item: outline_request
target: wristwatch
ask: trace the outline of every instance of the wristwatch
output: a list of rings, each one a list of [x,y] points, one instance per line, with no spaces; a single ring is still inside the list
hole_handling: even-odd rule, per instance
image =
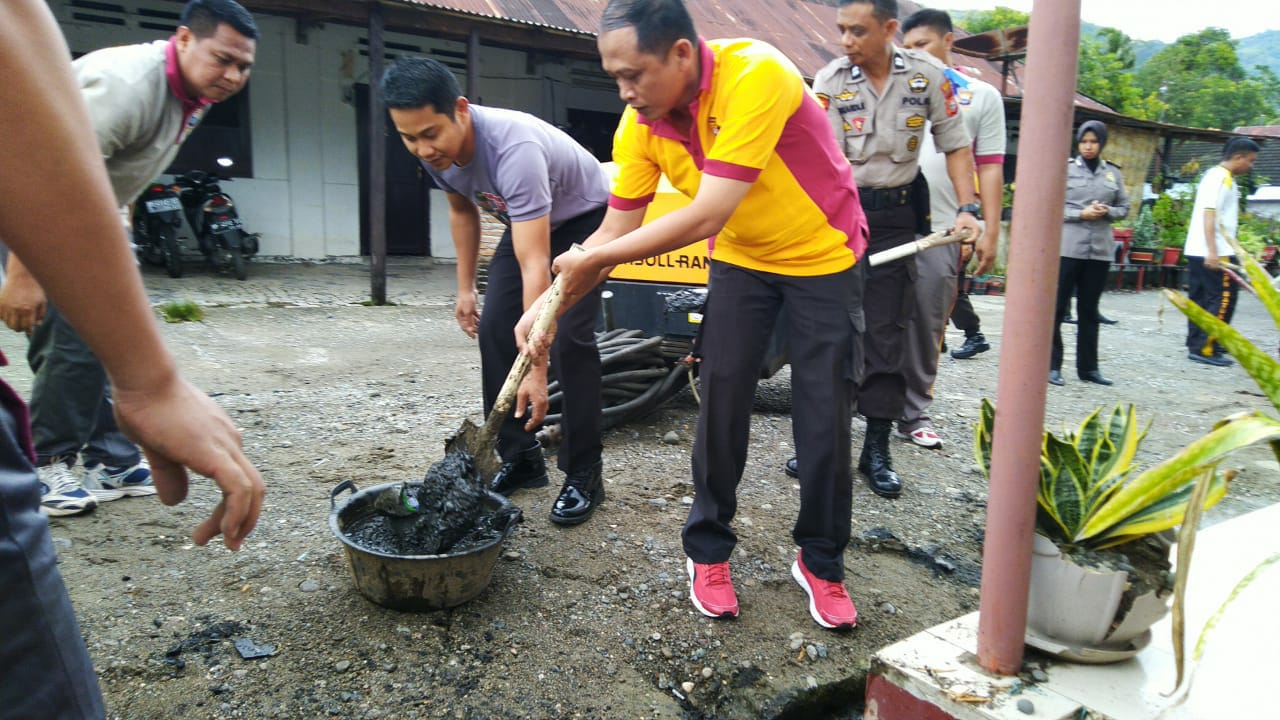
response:
[[[979,204],[975,202],[971,202],[959,206],[957,210],[957,214],[964,213],[969,213],[977,217],[978,214],[981,208]]]

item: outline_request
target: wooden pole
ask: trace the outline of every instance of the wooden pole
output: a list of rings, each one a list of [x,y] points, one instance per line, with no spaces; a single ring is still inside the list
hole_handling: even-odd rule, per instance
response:
[[[480,69],[480,34],[478,29],[472,29],[469,34],[467,49],[467,58],[466,95],[469,101],[478,104],[482,102],[479,93]]]
[[[368,29],[369,51],[369,82],[370,86],[368,154],[369,160],[369,186],[368,221],[371,263],[371,300],[376,305],[386,305],[386,143],[385,130],[387,119],[380,86],[385,64],[384,12],[380,2],[369,3]]]

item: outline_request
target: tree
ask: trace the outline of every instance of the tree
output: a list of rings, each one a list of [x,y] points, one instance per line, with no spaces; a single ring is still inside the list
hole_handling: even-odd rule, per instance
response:
[[[1106,105],[1119,112],[1130,114],[1133,109],[1142,107],[1142,93],[1134,83],[1130,72],[1134,63],[1133,43],[1127,35],[1113,28],[1104,28],[1095,36],[1082,38],[1078,56],[1077,91]]]
[[[1280,83],[1273,73],[1259,73],[1252,78],[1240,64],[1234,43],[1226,31],[1218,28],[1209,28],[1196,33],[1185,35],[1155,55],[1134,74],[1140,97],[1158,96],[1167,109],[1159,115],[1167,122],[1197,127],[1230,129],[1240,125],[1263,124],[1275,117],[1280,99]]]
[[[1125,33],[1115,28],[1103,27],[1096,35],[1096,40],[1105,54],[1115,57],[1121,69],[1127,71],[1132,71],[1136,62],[1136,50],[1132,39]]]
[[[1022,26],[1029,24],[1030,15],[1007,7],[998,6],[991,10],[967,12],[958,23],[959,27],[971,33],[976,34],[1002,28]]]

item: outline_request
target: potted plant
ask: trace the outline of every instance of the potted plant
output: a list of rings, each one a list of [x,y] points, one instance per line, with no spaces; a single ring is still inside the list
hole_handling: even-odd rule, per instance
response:
[[[1162,617],[1169,593],[1166,547],[1159,535],[1178,525],[1178,565],[1173,584],[1174,651],[1180,688],[1184,677],[1183,598],[1201,512],[1222,498],[1234,473],[1218,473],[1217,464],[1236,449],[1267,442],[1280,454],[1280,421],[1259,411],[1240,413],[1220,420],[1211,430],[1159,464],[1138,472],[1135,466],[1136,451],[1148,428],[1139,425],[1135,408],[1118,406],[1108,413],[1096,409],[1075,429],[1059,437],[1046,431],[1042,445],[1037,502],[1036,544],[1029,601],[1028,642],[1073,659],[1096,662],[1124,659],[1140,649],[1144,626]],[[1194,323],[1205,329],[1233,355],[1275,407],[1280,410],[1280,362],[1178,292],[1166,291],[1166,297]],[[1280,291],[1271,285],[1269,274],[1231,238],[1249,281],[1280,330]],[[975,435],[975,458],[985,473],[989,469],[996,408],[984,399]],[[1232,590],[1235,597],[1256,573],[1251,573]],[[1202,646],[1209,626],[1202,631],[1197,650]],[[1069,578],[1066,585],[1054,584],[1062,575]]]
[[[1138,473],[1134,458],[1149,425],[1140,425],[1134,407],[1117,406],[1107,414],[1096,408],[1075,430],[1058,435],[1046,430],[1042,446],[1036,529],[1027,623],[1027,643],[1053,653],[1057,647],[1071,648],[1078,659],[1092,651],[1097,658],[1127,658],[1144,643],[1134,643],[1167,612],[1173,589],[1169,558],[1169,539],[1162,534],[1182,521],[1197,479],[1205,472],[1202,453]],[[985,473],[989,467],[996,407],[984,398],[975,439],[975,456]],[[1224,497],[1230,476],[1209,469],[1212,479],[1204,505],[1211,505]]]
[[[1151,263],[1154,259],[1154,249],[1157,241],[1156,228],[1152,214],[1151,207],[1144,205],[1140,211],[1137,219],[1134,224],[1128,256],[1130,263]]]
[[[1153,263],[1156,258],[1156,249],[1148,247],[1141,247],[1134,245],[1129,252],[1129,259],[1131,263],[1138,264],[1146,264]]]
[[[1223,497],[1234,473],[1217,471],[1222,459],[1239,448],[1266,442],[1280,453],[1280,421],[1258,410],[1229,416],[1172,456],[1151,467],[1139,470],[1134,459],[1148,426],[1140,424],[1134,407],[1117,406],[1107,413],[1095,408],[1074,431],[1044,434],[1038,483],[1036,535],[1028,613],[1028,643],[1071,659],[1099,662],[1123,659],[1139,651],[1148,626],[1165,614],[1172,590],[1179,686],[1183,676],[1181,601],[1200,513]],[[1178,292],[1165,291],[1170,301],[1232,354],[1276,408],[1280,410],[1280,362]],[[1280,294],[1261,265],[1232,239],[1253,288],[1280,329]],[[996,408],[984,399],[975,435],[975,458],[985,473],[989,470]],[[1178,568],[1171,585],[1168,575],[1167,541],[1160,535],[1179,525]]]
[[[1179,262],[1194,204],[1194,198],[1187,194],[1162,193],[1157,199],[1151,211],[1156,228],[1156,243],[1163,251],[1162,264],[1175,265]]]

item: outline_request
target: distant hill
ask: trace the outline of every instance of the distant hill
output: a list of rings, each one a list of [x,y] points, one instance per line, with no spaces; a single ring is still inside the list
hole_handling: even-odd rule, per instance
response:
[[[1255,66],[1263,65],[1280,75],[1280,30],[1271,30],[1235,40],[1240,64],[1247,72],[1252,73]],[[1169,44],[1156,40],[1134,40],[1136,65],[1140,66]]]
[[[1134,40],[1135,60],[1135,69],[1141,66],[1152,57],[1167,46],[1169,44],[1162,41],[1156,40]]]
[[[1251,73],[1256,65],[1263,65],[1280,75],[1280,30],[1271,30],[1244,38],[1237,41],[1237,49],[1241,65]]]

